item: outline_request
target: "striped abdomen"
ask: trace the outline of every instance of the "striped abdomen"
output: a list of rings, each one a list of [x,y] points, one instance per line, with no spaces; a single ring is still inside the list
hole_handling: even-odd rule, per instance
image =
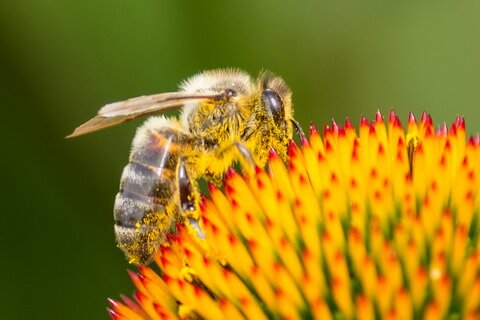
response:
[[[118,245],[125,253],[129,261],[136,264],[145,264],[150,261],[165,238],[166,233],[172,228],[179,211],[178,204],[178,189],[176,181],[176,171],[183,144],[188,143],[188,136],[178,130],[166,126],[165,119],[161,121],[157,118],[146,122],[138,131],[133,143],[129,164],[124,168],[121,179],[120,190],[116,197],[114,208],[115,232]]]

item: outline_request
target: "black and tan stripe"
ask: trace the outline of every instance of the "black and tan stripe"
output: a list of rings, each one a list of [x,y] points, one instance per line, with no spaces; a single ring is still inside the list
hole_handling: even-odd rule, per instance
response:
[[[148,130],[144,140],[133,146],[129,164],[124,168],[120,185],[120,190],[116,197],[114,208],[115,227],[118,245],[123,249],[130,260],[136,263],[145,263],[149,260],[163,240],[165,231],[169,229],[170,225],[157,225],[166,222],[173,222],[175,217],[178,213],[178,187],[175,179],[179,158],[182,154],[183,147],[188,141],[188,135],[168,127]]]

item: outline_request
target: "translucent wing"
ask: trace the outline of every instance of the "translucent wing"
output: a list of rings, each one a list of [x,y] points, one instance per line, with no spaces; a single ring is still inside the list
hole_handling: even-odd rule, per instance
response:
[[[101,108],[96,116],[76,128],[67,138],[75,137],[116,125],[136,118],[142,116],[158,112],[162,112],[181,107],[187,102],[192,101],[206,99],[218,100],[224,98],[225,93],[195,93],[175,92],[173,93],[164,93],[133,98],[123,101],[108,104]]]

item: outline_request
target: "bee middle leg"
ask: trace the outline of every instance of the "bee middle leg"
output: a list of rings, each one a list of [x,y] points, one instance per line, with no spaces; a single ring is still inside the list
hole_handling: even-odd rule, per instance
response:
[[[240,155],[240,157],[239,161],[243,164],[245,170],[246,169],[247,171],[247,165],[249,170],[252,172],[255,170],[255,166],[256,164],[254,158],[252,154],[245,145],[241,142],[237,142],[235,143],[234,144],[235,148],[237,149]]]

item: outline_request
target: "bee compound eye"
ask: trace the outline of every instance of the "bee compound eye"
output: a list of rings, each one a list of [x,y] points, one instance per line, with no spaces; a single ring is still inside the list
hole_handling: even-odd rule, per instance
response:
[[[284,120],[285,116],[285,112],[283,102],[279,95],[274,91],[270,89],[265,89],[262,94],[262,99],[265,106],[267,110],[272,116],[275,123],[279,123]]]

